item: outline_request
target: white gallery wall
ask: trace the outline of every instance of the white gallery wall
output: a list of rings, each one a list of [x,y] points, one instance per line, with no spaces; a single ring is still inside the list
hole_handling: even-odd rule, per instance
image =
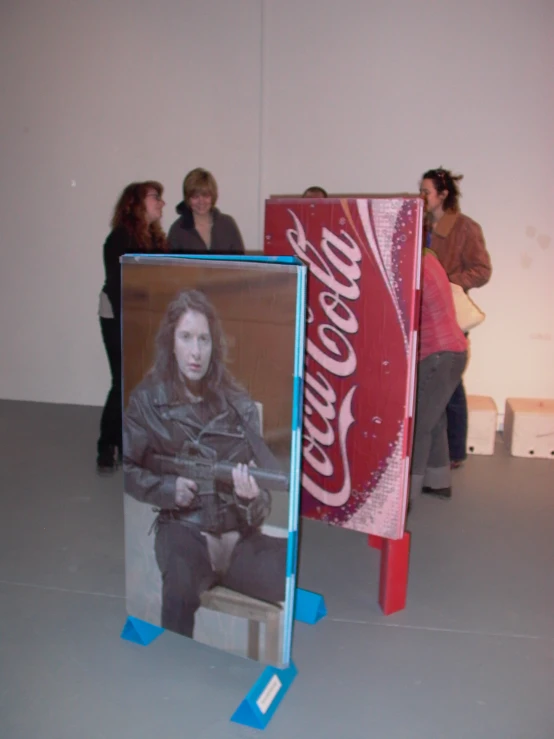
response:
[[[270,193],[302,191],[308,184],[320,184],[332,191],[415,191],[422,171],[441,165],[464,173],[462,209],[482,224],[493,261],[491,284],[473,294],[488,318],[472,335],[472,358],[466,377],[469,392],[493,395],[502,411],[505,396],[554,397],[554,186],[553,182],[554,51],[550,41],[554,20],[553,0],[432,0],[424,5],[408,0],[207,0],[160,0],[155,4],[141,0],[4,0],[0,5],[1,114],[0,247],[0,397],[101,405],[108,387],[108,370],[95,313],[103,275],[101,252],[114,203],[123,186],[134,179],[159,179],[166,187],[165,229],[172,223],[184,173],[196,165],[212,169],[220,185],[220,207],[236,217],[249,249],[262,248],[263,201]]]
[[[176,0],[4,0],[0,3],[1,115],[0,247],[3,255],[0,282],[0,332],[2,339],[0,366],[0,397],[102,405],[108,388],[109,375],[96,313],[103,276],[102,250],[114,204],[124,186],[134,180],[157,179],[165,185],[166,211],[164,225],[167,229],[174,218],[185,172],[200,165],[215,171],[221,188],[221,208],[236,215],[248,244],[256,244],[260,229],[258,199],[259,183],[260,7],[256,0],[204,0],[195,3]]]

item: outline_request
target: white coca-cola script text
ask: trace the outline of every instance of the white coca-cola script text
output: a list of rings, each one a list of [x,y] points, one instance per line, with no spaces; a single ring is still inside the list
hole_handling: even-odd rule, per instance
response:
[[[349,429],[355,421],[353,410],[353,399],[357,387],[354,376],[357,366],[357,355],[350,338],[358,332],[358,320],[353,309],[360,296],[361,250],[352,237],[343,230],[337,235],[323,226],[318,249],[306,239],[304,229],[296,214],[289,210],[295,226],[287,230],[286,236],[297,257],[311,268],[310,301],[312,307],[317,301],[326,319],[315,326],[313,309],[308,307],[308,325],[314,324],[315,331],[308,330],[306,349],[308,359],[304,382],[305,386],[303,451],[304,470],[302,477],[302,487],[321,503],[335,507],[343,506],[351,495],[351,475],[346,446]],[[351,386],[344,395],[337,412],[337,395],[328,379],[329,375],[342,378],[353,377]],[[337,441],[342,470],[336,472],[331,453]],[[323,487],[310,476],[310,471],[331,481],[332,490]]]

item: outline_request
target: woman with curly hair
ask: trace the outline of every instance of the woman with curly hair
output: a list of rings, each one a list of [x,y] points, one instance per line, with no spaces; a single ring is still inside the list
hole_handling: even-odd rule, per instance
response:
[[[226,365],[226,341],[219,319],[213,306],[202,292],[184,289],[170,304],[158,330],[155,363],[140,384],[131,392],[124,418],[124,487],[126,494],[157,509],[155,552],[162,579],[162,603],[161,626],[192,638],[201,594],[218,584],[257,599],[277,603],[285,599],[287,540],[263,534],[261,528],[271,509],[271,492],[261,487],[263,469],[278,473],[281,466],[261,436],[260,419],[256,404],[230,373]],[[228,477],[219,477],[209,472],[222,464],[229,466]]]
[[[485,285],[490,279],[492,270],[490,257],[487,251],[482,230],[479,224],[460,211],[459,201],[460,195],[459,182],[464,175],[455,175],[448,170],[441,168],[427,170],[423,175],[420,184],[420,192],[425,201],[426,221],[426,246],[432,250],[447,274],[449,281],[462,287],[465,291]],[[459,467],[466,458],[468,414],[466,397],[463,381],[460,380],[447,406],[448,443],[452,468]]]
[[[155,181],[130,183],[123,191],[116,204],[111,222],[112,230],[104,243],[103,254],[105,273],[105,282],[100,294],[99,315],[102,336],[111,372],[111,387],[106,400],[100,423],[100,436],[97,443],[97,473],[110,475],[117,467],[117,460],[122,454],[121,371],[121,278],[120,257],[127,253],[158,253],[167,251],[165,235],[160,224],[164,203],[162,198],[163,186]]]

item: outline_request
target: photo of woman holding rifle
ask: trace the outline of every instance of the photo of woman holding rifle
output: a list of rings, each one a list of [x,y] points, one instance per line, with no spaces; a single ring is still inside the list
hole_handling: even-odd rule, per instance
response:
[[[169,304],[158,331],[154,364],[144,379],[131,393],[124,417],[124,482],[126,494],[157,509],[155,551],[162,580],[162,601],[161,624],[164,628],[192,637],[201,594],[217,584],[257,599],[277,604],[285,598],[287,540],[262,534],[261,527],[271,511],[271,490],[288,490],[288,479],[262,437],[258,410],[255,403],[227,369],[225,336],[214,307],[201,291],[184,289]]]

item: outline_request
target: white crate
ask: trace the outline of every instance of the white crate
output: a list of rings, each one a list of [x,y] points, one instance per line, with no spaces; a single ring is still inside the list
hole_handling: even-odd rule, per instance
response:
[[[490,455],[494,454],[497,425],[497,407],[493,399],[487,396],[467,395],[468,415],[467,453],[471,454]]]
[[[511,454],[518,457],[534,457],[554,459],[554,400],[548,399],[509,398],[506,400],[504,426],[504,441]]]

